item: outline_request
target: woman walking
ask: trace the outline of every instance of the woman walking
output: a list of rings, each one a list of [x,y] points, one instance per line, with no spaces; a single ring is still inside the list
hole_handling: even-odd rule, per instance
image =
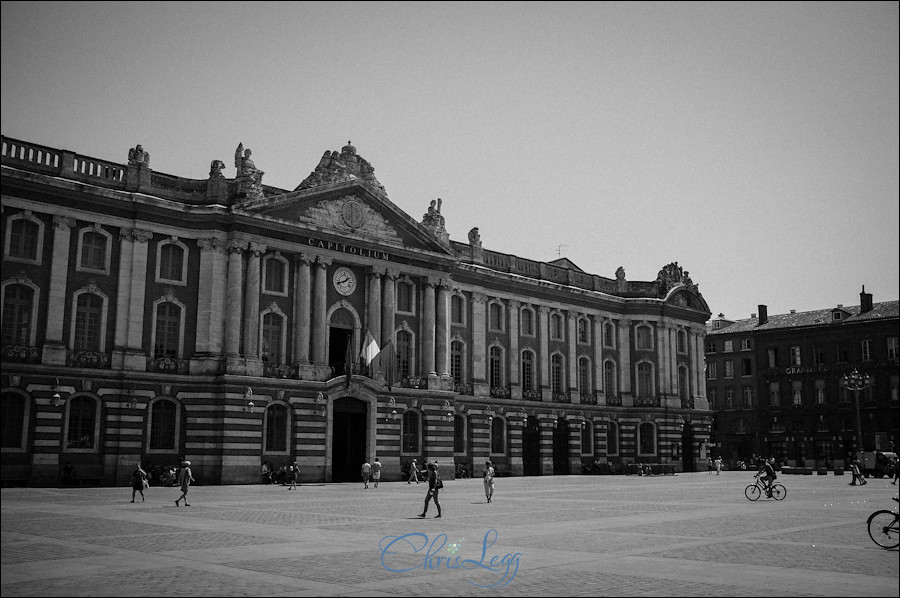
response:
[[[487,460],[483,469],[483,479],[485,495],[488,503],[492,503],[492,496],[494,489],[494,479],[495,471],[490,460]]]
[[[177,508],[181,500],[184,499],[185,506],[192,506],[187,501],[187,494],[191,484],[194,480],[190,467],[192,462],[185,460],[178,476],[178,482],[180,485],[182,494],[175,502]]]
[[[423,475],[427,475],[429,487],[428,491],[426,495],[423,513],[418,516],[423,519],[427,513],[429,502],[433,499],[438,512],[435,518],[441,518],[441,507],[438,499],[439,495],[439,491],[443,486],[438,469],[437,463],[433,462],[427,464],[427,470],[422,470]]]
[[[132,474],[131,481],[133,491],[131,503],[135,503],[135,497],[137,492],[140,492],[143,503],[145,499],[143,491],[146,482],[147,476],[146,472],[141,467],[140,461],[138,462],[135,469]]]

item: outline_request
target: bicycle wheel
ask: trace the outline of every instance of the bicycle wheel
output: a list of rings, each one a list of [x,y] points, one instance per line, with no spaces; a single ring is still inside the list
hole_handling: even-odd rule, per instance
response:
[[[745,490],[745,495],[749,500],[754,501],[758,500],[761,494],[759,486],[755,484],[747,486]]]
[[[883,548],[888,549],[897,548],[900,543],[900,519],[897,514],[887,510],[875,511],[867,520],[868,532],[871,538],[875,543]]]
[[[786,489],[783,485],[779,484],[774,484],[772,488],[772,496],[775,500],[779,501],[785,498],[787,493]]]

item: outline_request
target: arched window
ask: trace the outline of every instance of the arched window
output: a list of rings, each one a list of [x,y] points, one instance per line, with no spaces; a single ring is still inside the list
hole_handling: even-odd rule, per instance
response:
[[[504,331],[503,322],[503,306],[497,302],[492,302],[489,307],[489,329],[495,331]]]
[[[96,449],[95,436],[97,421],[96,415],[97,403],[93,398],[85,396],[78,396],[68,400],[68,416],[66,449]]]
[[[263,288],[265,292],[278,295],[286,295],[286,288],[287,284],[286,280],[287,266],[284,258],[277,254],[268,256],[264,258],[263,279]]]
[[[491,388],[499,388],[503,386],[502,365],[502,351],[500,347],[494,346],[490,348],[489,355],[489,377]]]
[[[578,319],[577,325],[578,329],[577,332],[578,338],[578,342],[583,343],[589,343],[590,327],[590,323],[587,319],[582,317]]]
[[[150,404],[150,420],[151,424],[149,449],[153,450],[178,452],[177,437],[177,404],[173,401],[166,399],[160,399]]]
[[[451,320],[452,324],[463,325],[465,324],[464,313],[464,300],[462,296],[457,294],[451,295]]]
[[[284,364],[283,345],[283,337],[284,319],[277,313],[271,312],[265,314],[263,318],[262,360],[270,364]]]
[[[397,373],[402,378],[409,378],[412,374],[412,336],[408,331],[402,330],[396,334],[397,344],[397,358],[398,362]]]
[[[615,347],[615,340],[614,327],[611,322],[605,322],[603,325],[603,343],[605,347]]]
[[[454,454],[466,454],[466,418],[462,415],[458,414],[454,416]]]
[[[593,427],[592,422],[587,421],[582,424],[581,439],[581,452],[583,456],[590,456],[594,454],[593,441]]]
[[[652,375],[652,365],[646,362],[638,363],[637,370],[637,383],[638,397],[648,397],[653,396]]]
[[[181,331],[181,307],[171,302],[162,302],[157,305],[154,355],[157,359],[166,357],[176,359],[180,357]]]
[[[273,404],[266,409],[265,430],[265,443],[264,452],[269,453],[284,453],[288,452],[289,421],[287,407],[282,404]]]
[[[551,339],[558,340],[563,340],[563,319],[561,315],[557,313],[551,314],[550,325],[550,335]]]
[[[158,271],[158,278],[160,281],[185,283],[186,262],[185,249],[181,243],[173,241],[164,241],[159,244]]]
[[[645,325],[636,327],[636,348],[642,350],[647,350],[652,349],[652,329],[648,326]]]
[[[0,437],[0,447],[5,450],[23,451],[26,447],[25,442],[27,434],[27,427],[28,399],[24,396],[14,392],[4,392],[0,398],[0,429],[2,433]]]
[[[491,454],[501,455],[506,453],[506,448],[505,419],[501,417],[494,417],[491,424]]]
[[[535,370],[534,366],[535,358],[534,353],[529,350],[522,351],[521,376],[521,383],[523,392],[531,392],[535,390],[535,382],[534,378]]]
[[[4,287],[3,300],[2,331],[2,345],[17,345],[30,346],[32,342],[32,327],[35,290],[23,284],[9,284]]]
[[[607,396],[619,396],[615,363],[611,361],[606,361],[604,364],[604,389]]]
[[[7,226],[8,235],[6,239],[5,254],[7,258],[17,261],[39,262],[41,257],[42,225],[37,218],[24,213],[10,217]]]
[[[97,294],[86,292],[78,295],[76,306],[74,340],[73,349],[77,351],[101,351],[101,325],[103,314],[103,298]]]
[[[617,422],[611,421],[607,425],[607,451],[608,455],[618,455],[619,451],[619,427]]]
[[[551,388],[554,393],[560,393],[564,392],[563,367],[563,357],[559,354],[554,354],[551,359]]]
[[[685,331],[680,329],[677,333],[677,349],[678,353],[687,354],[687,335]]]
[[[578,389],[581,394],[588,394],[593,391],[591,383],[591,376],[590,372],[591,370],[589,357],[581,357],[578,361]]]
[[[638,439],[640,454],[643,455],[655,455],[656,451],[656,426],[649,422],[644,422],[639,425],[638,433],[639,439]]]
[[[462,365],[463,363],[463,343],[460,341],[452,341],[450,351],[450,369],[451,376],[455,384],[463,384],[463,379]]]
[[[534,336],[534,312],[530,307],[526,307],[521,310],[521,325],[520,333],[523,335]]]
[[[402,451],[408,453],[418,453],[420,450],[420,418],[417,412],[408,410],[403,414],[402,425],[403,429],[402,434]]]
[[[108,254],[109,248],[108,237],[99,230],[93,229],[88,229],[81,234],[81,244],[79,248],[80,256],[78,264],[81,269],[107,271],[108,269]]]

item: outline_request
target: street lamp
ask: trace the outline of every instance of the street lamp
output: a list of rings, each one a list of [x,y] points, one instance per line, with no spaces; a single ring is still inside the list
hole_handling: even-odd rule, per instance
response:
[[[870,385],[870,378],[868,374],[861,376],[855,367],[849,375],[845,374],[841,380],[845,388],[854,392],[855,398],[857,431],[856,439],[857,451],[863,451],[862,441],[860,412],[859,401],[859,392]]]

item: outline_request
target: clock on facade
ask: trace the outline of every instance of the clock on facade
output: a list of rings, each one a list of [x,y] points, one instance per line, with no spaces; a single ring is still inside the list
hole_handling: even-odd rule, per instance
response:
[[[340,295],[348,296],[354,292],[357,283],[354,273],[349,269],[345,267],[340,267],[334,272],[333,279],[333,283],[335,288]]]

